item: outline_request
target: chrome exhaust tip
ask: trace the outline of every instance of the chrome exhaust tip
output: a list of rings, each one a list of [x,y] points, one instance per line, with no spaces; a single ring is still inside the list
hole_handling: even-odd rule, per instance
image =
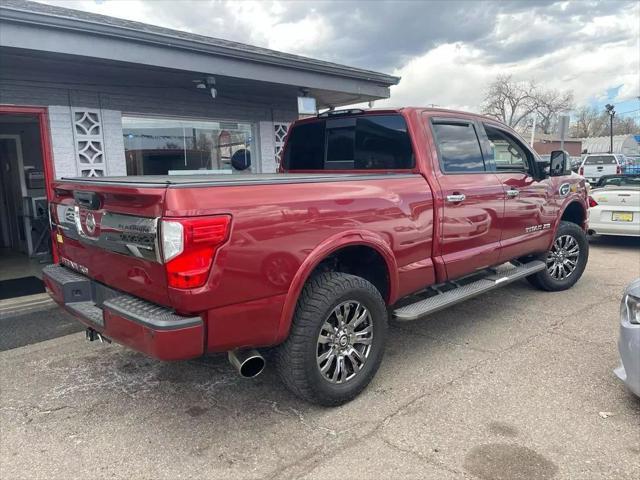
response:
[[[247,378],[252,378],[258,376],[264,369],[266,362],[263,356],[256,349],[251,349],[247,350],[235,350],[227,352],[229,361],[242,377]]]

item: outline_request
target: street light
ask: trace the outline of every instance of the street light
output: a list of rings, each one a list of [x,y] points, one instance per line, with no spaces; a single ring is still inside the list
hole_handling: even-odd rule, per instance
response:
[[[605,108],[610,117],[610,148],[609,153],[613,153],[613,121],[615,114],[614,105],[610,104],[606,104]]]

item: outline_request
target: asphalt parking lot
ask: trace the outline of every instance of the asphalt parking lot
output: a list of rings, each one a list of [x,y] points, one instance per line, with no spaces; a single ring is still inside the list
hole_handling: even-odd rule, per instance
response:
[[[304,404],[286,392],[271,369],[253,381],[238,378],[223,356],[175,364],[157,362],[118,346],[86,342],[79,333],[0,353],[0,419],[1,423],[0,476],[7,480],[26,478],[218,478],[422,478],[543,479],[640,478],[640,401],[625,390],[611,371],[617,364],[618,309],[622,288],[640,273],[640,250],[631,240],[597,239],[592,244],[590,261],[583,279],[570,291],[554,294],[539,292],[521,282],[467,302],[419,322],[394,324],[381,370],[364,394],[344,407],[329,409]]]

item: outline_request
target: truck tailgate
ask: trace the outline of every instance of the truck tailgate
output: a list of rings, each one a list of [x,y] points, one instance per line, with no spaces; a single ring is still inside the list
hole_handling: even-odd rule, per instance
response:
[[[102,183],[86,183],[62,180],[54,184],[54,198],[50,208],[54,238],[60,258],[60,263],[108,286],[161,305],[167,303],[167,284],[164,266],[161,262],[157,236],[157,221],[162,215],[166,186],[142,186]]]
[[[583,176],[589,181],[594,182],[604,175],[614,175],[618,173],[618,165],[614,157],[602,155],[603,156],[592,156],[586,158],[583,167]]]

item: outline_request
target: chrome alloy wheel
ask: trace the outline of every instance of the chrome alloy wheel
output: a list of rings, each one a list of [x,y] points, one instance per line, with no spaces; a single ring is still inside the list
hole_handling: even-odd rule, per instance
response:
[[[356,376],[362,369],[366,362],[371,350],[373,337],[373,323],[371,315],[368,309],[358,301],[350,300],[342,303],[335,307],[326,319],[321,328],[317,343],[317,365],[323,377],[330,382],[339,384],[347,382]]]
[[[564,280],[570,276],[575,270],[578,264],[578,258],[580,254],[580,248],[575,238],[570,235],[562,235],[556,239],[546,259],[546,267],[550,276],[556,280]]]

